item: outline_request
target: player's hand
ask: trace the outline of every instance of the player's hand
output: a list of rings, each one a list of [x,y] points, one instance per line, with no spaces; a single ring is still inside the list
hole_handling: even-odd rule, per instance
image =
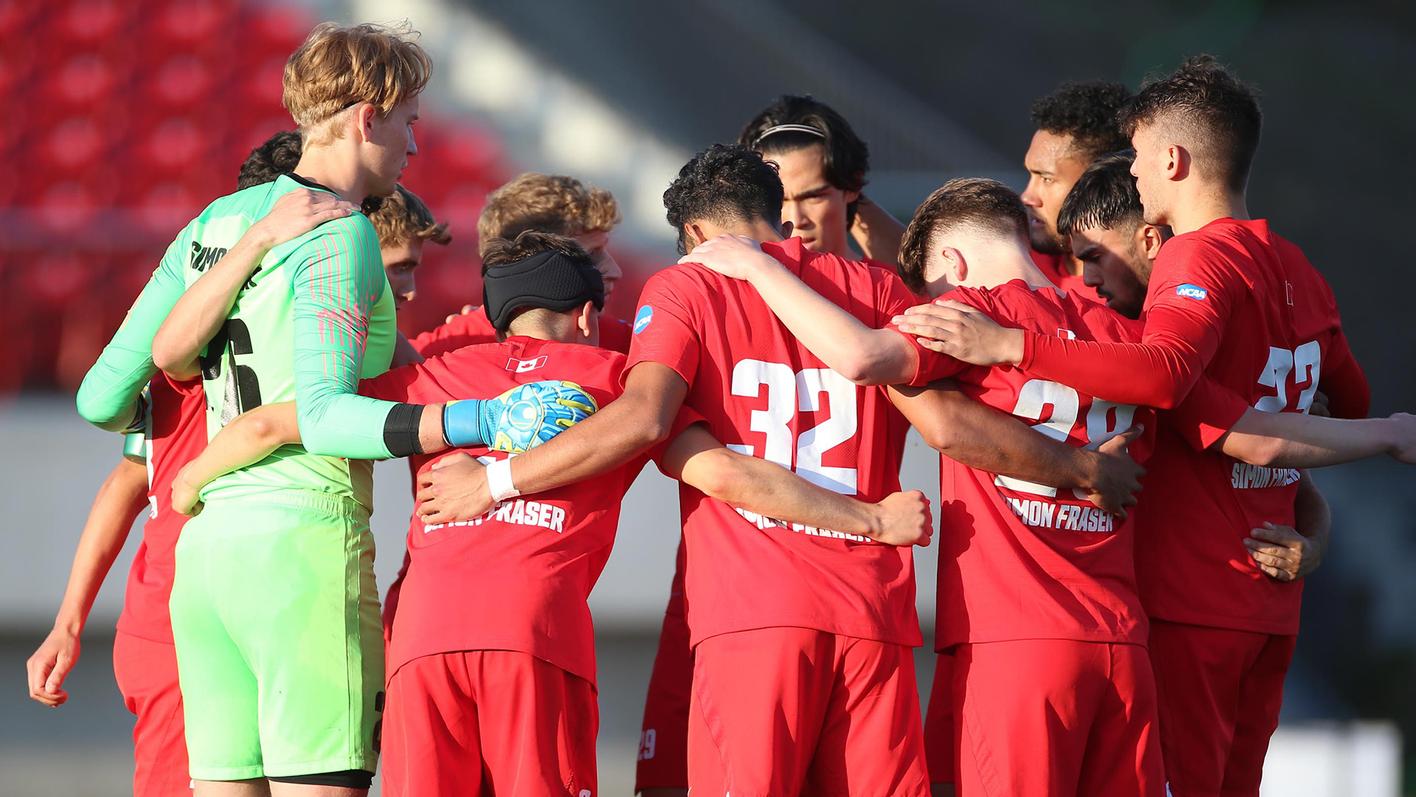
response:
[[[1314,571],[1321,564],[1322,555],[1317,544],[1291,527],[1265,522],[1263,526],[1252,530],[1250,536],[1243,541],[1251,557],[1266,575],[1278,581],[1287,582],[1301,578]]]
[[[263,248],[268,249],[298,237],[329,221],[347,216],[359,210],[359,206],[341,199],[327,192],[308,189],[296,189],[278,198],[267,215],[252,225],[245,235],[255,236],[253,240],[261,244]]]
[[[1389,417],[1393,430],[1390,454],[1397,461],[1407,464],[1416,464],[1416,415],[1408,413],[1395,413]]]
[[[916,336],[921,346],[961,361],[977,365],[1016,364],[1021,361],[1023,352],[1023,330],[1001,327],[982,311],[952,300],[942,300],[910,308],[904,315],[895,317],[891,320],[902,332]]]
[[[780,266],[776,259],[762,251],[758,242],[745,236],[724,235],[705,241],[694,248],[692,252],[680,258],[678,263],[697,263],[724,276],[735,279],[748,279],[756,268]]]
[[[1112,437],[1096,449],[1092,468],[1086,480],[1088,484],[1082,490],[1088,500],[1103,510],[1124,519],[1127,515],[1126,508],[1135,505],[1137,501],[1136,495],[1141,487],[1140,479],[1145,473],[1145,469],[1133,460],[1127,449],[1128,445],[1143,433],[1145,427],[1137,425],[1123,433]]]
[[[450,323],[452,322],[461,315],[467,315],[480,310],[480,308],[471,304],[465,304],[458,313],[446,316],[444,323]]]
[[[918,545],[924,547],[929,545],[933,530],[933,520],[929,500],[923,493],[917,490],[892,493],[874,505],[877,515],[877,533],[871,537],[879,542],[896,546]]]
[[[30,698],[47,706],[56,708],[68,701],[68,694],[62,687],[63,682],[78,660],[81,646],[78,636],[55,627],[26,663]]]
[[[423,522],[428,525],[470,520],[484,514],[492,508],[493,504],[485,473],[485,468],[474,457],[458,451],[435,462],[432,467],[418,477],[417,511]]]
[[[190,472],[191,462],[181,468],[173,481],[171,499],[172,509],[179,514],[191,517],[200,513],[203,506],[198,497],[201,486],[197,484],[191,479]]]

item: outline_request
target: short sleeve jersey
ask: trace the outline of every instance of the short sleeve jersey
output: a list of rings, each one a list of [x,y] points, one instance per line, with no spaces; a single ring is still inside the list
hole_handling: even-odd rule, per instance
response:
[[[595,478],[545,492],[504,501],[483,516],[465,522],[425,525],[415,511],[409,526],[407,567],[401,583],[388,656],[389,675],[413,658],[451,651],[496,649],[526,652],[593,683],[595,679],[594,634],[587,599],[607,561],[616,533],[622,497],[650,456],[645,454]],[[511,336],[506,342],[465,347],[419,364],[402,367],[361,385],[362,394],[386,400],[433,403],[495,394],[537,380],[573,381],[602,407],[619,395],[623,355],[594,347]],[[480,446],[459,449],[486,462],[507,456]],[[446,453],[412,457],[420,473]],[[696,422],[691,412],[683,412],[674,433]]]
[[[495,331],[482,308],[476,308],[469,312],[460,314],[445,323],[424,332],[412,339],[410,343],[423,357],[433,357],[455,350],[464,346],[497,342]],[[630,335],[628,324],[622,320],[600,315],[600,347],[622,353],[628,353]]]
[[[1029,639],[1058,639],[1145,644],[1147,626],[1136,585],[1134,523],[1102,512],[1076,491],[1004,477],[963,465],[941,457],[939,568],[936,644],[940,650],[956,644]],[[1011,366],[985,368],[968,365],[938,353],[923,352],[916,385],[951,376],[965,394],[993,408],[1014,415],[1044,435],[1080,447],[1095,447],[1140,423],[1148,431],[1129,447],[1133,457],[1144,462],[1153,443],[1153,411],[1100,400],[1057,382],[1031,378]],[[1101,304],[1049,288],[1033,289],[1020,279],[992,289],[957,288],[946,296],[979,309],[1001,324],[1082,340],[1133,341],[1139,338],[1140,326]]]
[[[335,427],[350,448],[339,456],[310,455],[302,445],[286,445],[261,462],[219,477],[204,489],[203,498],[257,495],[273,490],[296,489],[332,493],[371,507],[372,459],[389,456],[382,440],[384,419],[390,406],[355,395],[358,378],[376,375],[388,369],[396,337],[393,298],[384,275],[376,235],[367,217],[357,213],[326,223],[300,237],[271,249],[238,295],[226,322],[208,345],[201,361],[207,404],[207,431],[212,437],[236,415],[262,405],[295,400],[300,392],[301,432],[309,443],[312,423]],[[231,249],[253,222],[266,215],[279,197],[304,185],[286,174],[271,183],[255,186],[215,201],[189,228],[188,258],[183,272],[189,286]],[[312,420],[310,413],[324,408],[332,397],[361,412],[324,414]],[[320,388],[302,393],[301,382]]]
[[[1169,621],[1274,634],[1297,633],[1303,581],[1281,583],[1261,573],[1242,541],[1265,521],[1292,526],[1298,477],[1296,470],[1252,466],[1204,449],[1227,429],[1197,419],[1213,391],[1195,389],[1185,404],[1165,416],[1156,454],[1147,473],[1145,496],[1135,512],[1139,526],[1138,571],[1144,604],[1151,616]],[[1343,337],[1335,297],[1326,282],[1296,246],[1273,233],[1265,222],[1224,219],[1166,243],[1156,264],[1147,299],[1147,331],[1157,311],[1209,315],[1219,332],[1205,375],[1258,410],[1307,412],[1320,383],[1341,374],[1343,384],[1364,380]],[[1365,415],[1365,405],[1351,409]]]
[[[150,640],[171,644],[172,636],[168,605],[174,574],[174,548],[187,518],[171,508],[172,485],[178,471],[206,446],[205,402],[201,381],[173,382],[160,372],[152,379],[144,435],[144,450],[149,482],[149,514],[143,526],[142,539],[129,572],[123,607],[117,626],[119,631]]]
[[[689,385],[685,403],[704,417],[715,436],[736,451],[776,463],[821,486],[869,502],[898,490],[905,426],[882,389],[856,386],[824,365],[790,334],[751,286],[693,264],[681,264],[656,273],[645,285],[636,317],[628,368],[650,361],[671,368]],[[739,510],[684,486],[680,498],[686,547],[685,602],[693,644],[718,634],[768,627],[800,627],[906,645],[920,645],[911,551],[838,531],[787,524]],[[874,329],[918,301],[892,273],[830,255],[804,252],[799,238],[762,246],[811,287]]]

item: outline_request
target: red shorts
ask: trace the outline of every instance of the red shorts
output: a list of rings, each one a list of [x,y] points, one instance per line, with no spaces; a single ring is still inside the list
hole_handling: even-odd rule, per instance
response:
[[[657,653],[647,691],[636,772],[635,793],[652,788],[671,788],[686,789],[688,785],[687,746],[688,727],[694,660],[688,628],[683,614],[671,610],[665,614]]]
[[[935,671],[924,722],[924,739],[927,767],[931,784],[953,784],[955,780],[956,761],[955,728],[955,714],[953,705],[954,657],[952,651],[937,654]]]
[[[729,794],[738,797],[789,795],[929,795],[912,653],[907,647],[806,629],[778,627],[725,634],[706,639],[696,646],[688,742],[689,783],[695,797]]]
[[[137,718],[133,733],[135,767],[133,785],[134,797],[191,797],[191,782],[184,734],[183,705],[178,679],[175,649],[171,643],[157,642],[120,632],[115,635],[113,655],[115,677],[126,706]]]
[[[1024,640],[962,645],[956,647],[954,695],[958,771],[956,783],[960,797],[1158,797],[1164,793],[1154,681],[1146,649],[1140,645],[1058,640]]]
[[[414,797],[543,794],[589,797],[596,793],[596,739],[599,718],[594,685],[526,652],[489,650],[446,653],[417,658],[399,668],[389,681],[382,730],[382,793],[388,797]]]
[[[1296,644],[1296,637],[1188,625],[1152,620],[1150,638],[1160,709],[1162,746],[1167,777],[1173,797],[1258,795],[1263,765],[1270,737],[1277,727],[1284,679]]]

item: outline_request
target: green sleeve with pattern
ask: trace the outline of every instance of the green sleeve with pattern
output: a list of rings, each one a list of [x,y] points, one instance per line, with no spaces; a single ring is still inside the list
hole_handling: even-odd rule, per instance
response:
[[[187,226],[171,244],[122,324],[83,379],[76,397],[77,412],[86,420],[107,431],[122,431],[141,421],[139,395],[155,373],[152,357],[152,342],[159,328],[185,290],[183,269],[196,225],[195,221]]]
[[[381,459],[393,457],[385,441],[385,423],[397,404],[359,396],[357,390],[373,309],[385,288],[379,244],[371,224],[360,215],[325,224],[325,233],[304,241],[288,258],[295,269],[291,280],[294,293],[294,374],[298,425],[305,450],[314,454],[359,459]]]

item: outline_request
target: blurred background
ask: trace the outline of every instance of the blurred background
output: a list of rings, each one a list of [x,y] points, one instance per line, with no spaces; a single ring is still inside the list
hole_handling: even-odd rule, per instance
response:
[[[687,157],[711,142],[733,140],[746,120],[780,93],[811,93],[840,110],[872,147],[871,198],[905,220],[926,193],[950,177],[986,174],[1022,189],[1031,102],[1066,79],[1113,79],[1131,85],[1197,51],[1213,52],[1262,90],[1266,130],[1250,188],[1250,209],[1302,246],[1335,288],[1351,344],[1372,382],[1374,416],[1416,407],[1416,342],[1404,289],[1413,211],[1407,153],[1416,135],[1416,7],[1409,2],[998,0],[985,4],[826,0],[700,0],[679,4],[605,0],[476,1],[0,0],[0,322],[0,510],[0,676],[0,795],[112,795],[128,790],[131,723],[110,674],[112,630],[136,533],[98,601],[64,708],[46,710],[25,697],[24,663],[52,622],[92,492],[119,454],[117,438],[87,427],[73,412],[72,392],[179,228],[213,198],[234,190],[237,168],[252,147],[292,123],[280,106],[280,73],[287,56],[317,21],[411,21],[436,61],[434,79],[422,102],[419,149],[403,181],[452,225],[453,245],[428,248],[404,331],[416,334],[480,295],[474,224],[486,192],[523,170],[565,173],[614,191],[625,217],[612,246],[627,275],[610,311],[627,318],[646,275],[676,259],[659,196]],[[1266,775],[1265,795],[1416,795],[1416,476],[1389,462],[1370,462],[1316,474],[1334,509],[1333,543],[1323,567],[1309,579],[1303,629]],[[657,473],[645,473],[628,500],[617,547],[592,601],[600,634],[601,792],[630,794],[640,714],[677,542],[675,494]],[[380,465],[375,520],[382,586],[397,569],[410,503],[404,466]],[[937,493],[937,461],[913,438],[905,465],[905,485]],[[934,550],[918,551],[921,620],[932,630]],[[921,685],[933,670],[926,647],[919,657]]]

